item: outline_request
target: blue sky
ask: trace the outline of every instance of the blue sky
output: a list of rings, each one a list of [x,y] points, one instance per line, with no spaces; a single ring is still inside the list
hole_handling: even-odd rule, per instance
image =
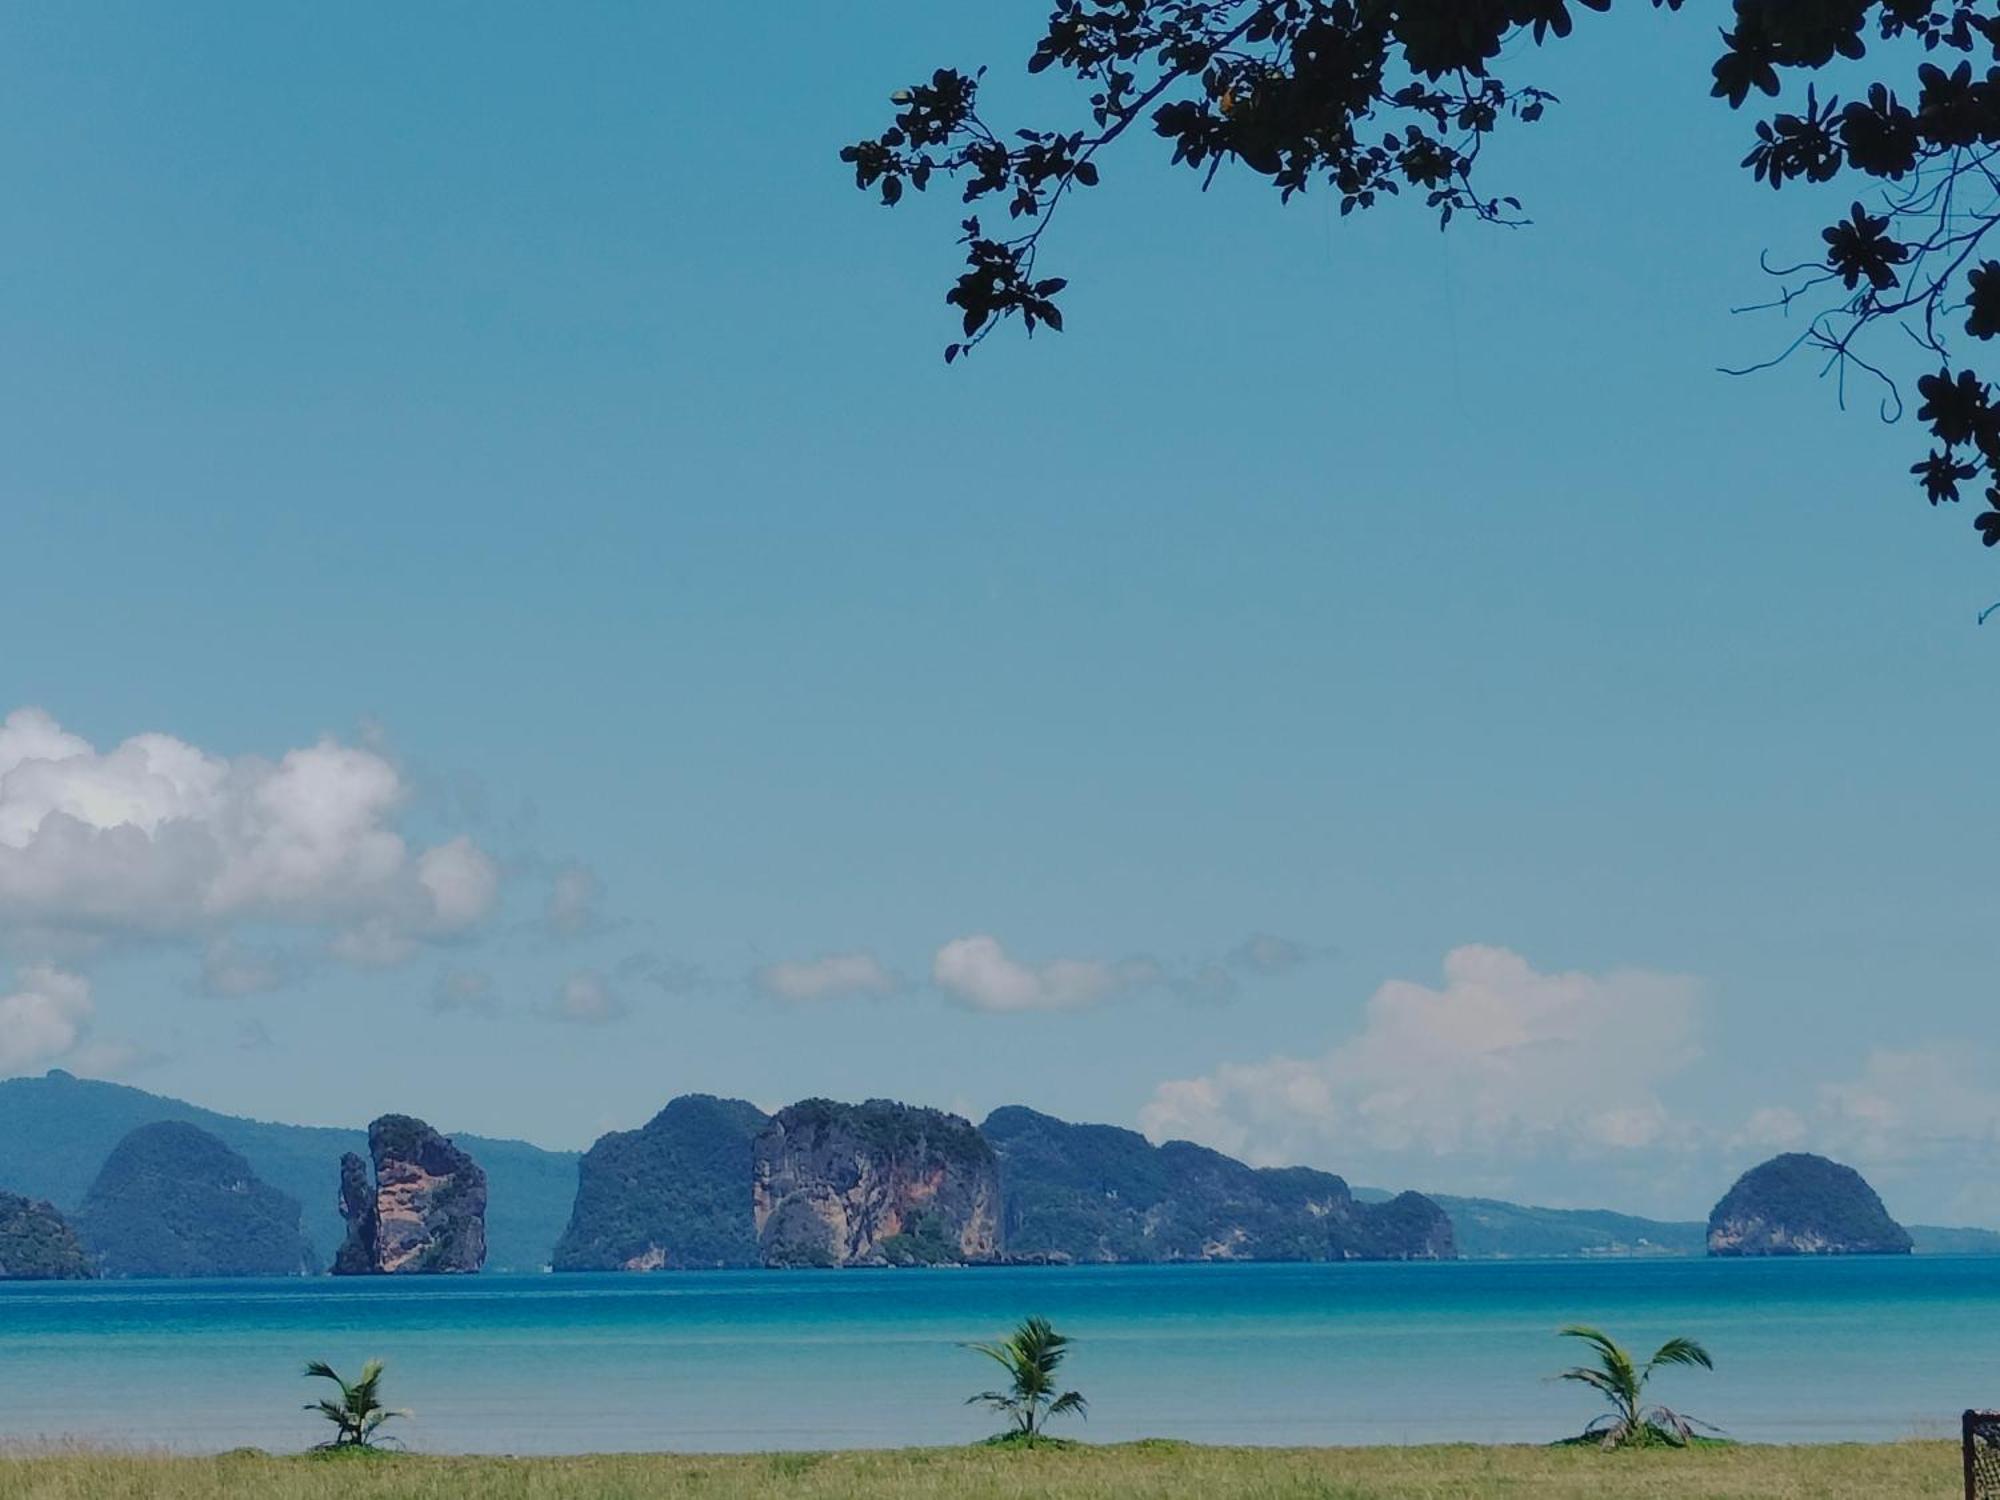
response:
[[[1856,1160],[1906,1217],[2000,1223],[2000,1196],[1976,1179],[2000,1126],[2000,1076],[1986,1050],[1995,955],[1986,781],[2000,577],[1961,513],[1931,514],[1906,480],[1920,435],[1837,404],[1804,364],[1743,380],[1714,373],[1782,345],[1783,323],[1727,311],[1764,295],[1756,252],[1808,246],[1835,203],[1756,189],[1737,168],[1747,126],[1704,98],[1710,27],[1636,8],[1527,63],[1564,103],[1482,166],[1528,202],[1533,228],[1438,230],[1416,209],[1351,219],[1226,179],[1204,198],[1137,140],[1056,233],[1071,332],[941,365],[954,204],[918,200],[890,214],[853,191],[834,153],[883,119],[888,91],[940,63],[995,62],[995,108],[1061,102],[1013,75],[1041,12],[906,4],[768,17],[750,10],[33,8],[0,22],[0,507],[7,535],[0,711],[34,709],[42,771],[0,783],[0,1067],[70,1066],[262,1117],[358,1122],[384,1109],[574,1147],[693,1088],[759,1100],[890,1094],[974,1112],[1017,1101],[1400,1184],[1696,1214],[1757,1156],[1794,1143]],[[313,874],[244,831],[291,751],[337,776]],[[205,810],[163,812],[119,744],[167,734],[218,768]],[[125,865],[74,867],[35,818],[52,806],[121,844]]]

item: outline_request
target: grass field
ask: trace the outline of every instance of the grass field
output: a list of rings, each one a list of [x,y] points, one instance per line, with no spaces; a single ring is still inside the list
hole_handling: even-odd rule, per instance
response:
[[[610,1456],[521,1460],[406,1456],[356,1460],[238,1455],[188,1460],[80,1452],[0,1457],[0,1495],[12,1500],[642,1500],[1124,1500],[1238,1496],[1286,1500],[1465,1500],[1478,1497],[1529,1497],[1540,1500],[1912,1500],[1962,1494],[1955,1443],[1912,1443],[1623,1452],[1516,1447],[1324,1449],[1234,1449],[1155,1443],[1035,1451],[967,1448],[730,1457]]]

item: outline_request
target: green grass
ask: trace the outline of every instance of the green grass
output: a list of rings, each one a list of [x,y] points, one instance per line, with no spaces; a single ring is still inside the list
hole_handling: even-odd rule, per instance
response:
[[[172,1458],[76,1451],[0,1456],[0,1496],[7,1500],[1089,1500],[1208,1500],[1212,1497],[1254,1497],[1258,1500],[1798,1500],[1920,1500],[1961,1495],[1956,1444],[1936,1442],[1798,1447],[1727,1446],[1688,1451],[1650,1450],[1606,1454],[1592,1450],[1516,1447],[1233,1449],[1150,1442],[1112,1446],[1026,1449],[993,1447],[733,1456],[600,1456],[519,1460],[406,1455],[369,1459],[232,1454],[213,1458]]]

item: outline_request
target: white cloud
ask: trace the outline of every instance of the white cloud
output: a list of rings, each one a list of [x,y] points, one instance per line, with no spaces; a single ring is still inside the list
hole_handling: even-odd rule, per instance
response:
[[[0,997],[0,1076],[33,1071],[76,1052],[85,1041],[95,1012],[88,980],[45,964],[27,967],[18,977],[16,990]]]
[[[603,894],[602,883],[592,870],[580,864],[569,864],[555,870],[545,908],[545,922],[550,931],[560,936],[573,937],[594,930],[599,924],[597,906]]]
[[[2000,1224],[2000,1192],[1991,1187],[1991,1165],[2000,1142],[2000,1053],[1983,1043],[1936,1041],[1869,1051],[1854,1076],[1819,1086],[1804,1107],[1769,1106],[1757,1109],[1727,1141],[1733,1163],[1740,1167],[1778,1151],[1807,1149],[1856,1166],[1883,1195],[1892,1213],[1905,1221]]]
[[[1697,988],[1688,978],[1640,971],[1541,973],[1508,949],[1466,945],[1447,954],[1441,988],[1398,980],[1383,984],[1368,1001],[1360,1031],[1322,1056],[1223,1064],[1204,1076],[1162,1082],[1141,1114],[1141,1126],[1152,1138],[1186,1137],[1262,1163],[1338,1159],[1369,1168],[1456,1156],[1524,1156],[1551,1151],[1567,1155],[1630,1152],[1664,1143],[1673,1127],[1654,1089],[1696,1058]]]
[[[588,971],[570,975],[560,986],[554,1000],[542,1013],[549,1019],[577,1025],[604,1025],[621,1019],[629,1012],[626,1004],[601,975]]]
[[[2000,1089],[1994,1088],[1996,1058],[1990,1048],[1974,1044],[1932,1044],[1906,1048],[1878,1048],[1869,1053],[1857,1078],[1822,1086],[1810,1128],[1830,1148],[1871,1164],[1915,1163],[1976,1153],[1990,1160],[1991,1149],[2000,1145]]]
[[[331,952],[358,962],[399,962],[420,942],[460,934],[484,919],[498,897],[499,871],[489,855],[463,836],[414,851],[396,823],[409,791],[397,768],[379,752],[326,738],[270,761],[252,756],[225,759],[165,734],[140,734],[101,752],[36,708],[19,708],[0,721],[0,926],[43,934],[209,936],[236,920],[317,926],[332,931]]]
[[[1113,963],[1105,960],[1062,958],[1039,965],[1025,964],[1011,957],[996,938],[981,934],[958,938],[944,944],[934,956],[932,980],[950,995],[974,1009],[995,1013],[1073,1009],[1087,1006],[1132,989],[1162,982],[1160,966],[1145,958]]]
[[[886,997],[900,989],[900,981],[871,954],[864,952],[825,955],[811,960],[784,961],[760,967],[751,974],[752,985],[767,996],[794,1003],[802,1003],[841,998]]]
[[[434,926],[443,931],[456,933],[474,925],[490,911],[498,895],[499,873],[496,863],[463,834],[420,854],[416,860],[417,881],[431,897]]]

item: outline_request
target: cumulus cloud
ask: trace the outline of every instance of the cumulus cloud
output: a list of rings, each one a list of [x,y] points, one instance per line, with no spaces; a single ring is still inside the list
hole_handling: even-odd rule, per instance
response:
[[[932,980],[948,994],[973,1009],[996,1013],[1074,1009],[1087,1006],[1128,991],[1161,982],[1164,977],[1158,964],[1146,958],[1116,962],[1093,959],[1061,958],[1037,965],[1022,962],[1009,955],[996,937],[980,934],[953,939],[937,950],[932,967]]]
[[[543,1011],[545,1018],[574,1025],[605,1025],[623,1018],[628,1012],[628,1006],[601,974],[586,971],[571,975],[562,982],[553,1001]]]
[[[2000,1192],[1991,1183],[1991,1164],[2000,1140],[2000,1052],[1984,1043],[1934,1041],[1869,1050],[1853,1076],[1819,1085],[1808,1100],[1794,1106],[1769,1105],[1756,1109],[1726,1141],[1727,1156],[1735,1170],[1778,1151],[1805,1150],[1828,1155],[1861,1169],[1900,1219],[2000,1225]]]
[[[396,766],[377,751],[325,738],[270,761],[254,756],[223,758],[163,733],[140,734],[102,752],[37,708],[17,708],[0,721],[0,926],[42,934],[208,936],[235,920],[286,923],[326,929],[334,955],[363,963],[400,962],[421,942],[460,934],[484,919],[498,897],[499,871],[491,857],[466,837],[413,849],[397,825],[409,791]]]
[[[596,930],[600,923],[598,906],[603,894],[602,882],[588,866],[573,863],[559,867],[553,874],[544,913],[544,921],[551,932],[561,937],[574,937]]]
[[[1994,1087],[1996,1059],[1993,1050],[1982,1045],[1930,1044],[1904,1048],[1876,1048],[1867,1055],[1857,1077],[1821,1086],[1806,1131],[1812,1138],[1861,1161],[1885,1165],[1914,1164],[1977,1155],[1986,1161],[2000,1141],[2000,1090]]]
[[[0,1076],[34,1071],[76,1053],[86,1042],[94,1014],[90,985],[83,977],[46,965],[34,965],[20,972],[14,992],[0,996]]]
[[[851,952],[765,965],[753,971],[750,979],[754,988],[769,997],[793,1003],[806,1003],[840,998],[887,997],[901,988],[899,979],[868,952]]]
[[[1450,1156],[1618,1153],[1660,1145],[1672,1126],[1655,1089],[1697,1057],[1697,986],[1685,977],[1638,971],[1544,973],[1502,947],[1465,946],[1447,954],[1441,987],[1391,980],[1369,998],[1359,1032],[1321,1056],[1224,1063],[1206,1075],[1162,1082],[1141,1114],[1141,1127],[1152,1138],[1186,1137],[1262,1163],[1340,1158],[1345,1162],[1411,1162]]]

